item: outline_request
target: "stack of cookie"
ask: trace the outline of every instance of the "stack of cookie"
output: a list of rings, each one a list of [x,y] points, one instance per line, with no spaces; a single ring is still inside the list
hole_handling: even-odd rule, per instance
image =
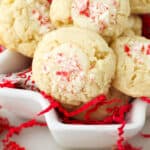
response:
[[[105,94],[110,101],[113,97],[123,100],[119,102],[100,107],[91,117],[94,119],[102,119],[110,114],[107,113],[107,108],[109,108],[127,103],[130,97],[138,97],[145,96],[150,97],[150,40],[147,39],[141,36],[142,32],[142,23],[138,14],[150,13],[150,1],[140,0],[66,0],[54,0],[50,3],[46,0],[0,0],[0,44],[11,50],[17,51],[22,54],[29,57],[33,57],[33,63],[32,67],[34,80],[39,89],[53,96],[56,100],[60,101],[65,108],[69,110],[73,110],[88,102],[99,95]],[[75,117],[78,119],[84,119],[83,114]]]

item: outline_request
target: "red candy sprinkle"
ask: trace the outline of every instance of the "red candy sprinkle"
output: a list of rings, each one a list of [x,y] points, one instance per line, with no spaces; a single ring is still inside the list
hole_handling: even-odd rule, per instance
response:
[[[128,54],[126,55],[130,56],[130,48],[127,44],[125,45],[124,46],[124,51]]]
[[[88,17],[90,16],[89,9],[89,3],[90,5],[89,1],[87,1],[86,6],[86,8],[85,9],[80,11],[81,16],[82,15],[86,15],[84,16]]]

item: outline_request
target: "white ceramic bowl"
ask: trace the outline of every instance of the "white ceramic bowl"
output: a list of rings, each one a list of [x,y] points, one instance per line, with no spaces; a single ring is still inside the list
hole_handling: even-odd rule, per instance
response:
[[[62,146],[68,148],[87,148],[91,149],[96,148],[100,148],[109,147],[116,143],[117,137],[118,139],[117,129],[118,129],[120,125],[77,125],[65,124],[61,122],[54,109],[51,111],[45,114],[45,117],[40,118],[36,118],[41,121],[47,120],[46,121],[51,132],[56,142]],[[49,105],[48,100],[44,99],[42,95],[36,92],[25,90],[15,89],[4,88],[0,89],[0,103],[4,108],[9,109],[9,111],[15,112],[18,116],[30,119],[37,116],[34,114],[36,114],[47,107]],[[138,133],[143,127],[145,123],[147,104],[137,99],[134,102],[132,110],[128,113],[129,119],[126,126],[125,127],[124,132],[125,130],[125,137],[128,138],[132,137]],[[13,70],[18,70],[18,66],[17,65],[13,65],[13,63],[8,63],[6,66],[4,62],[15,60],[17,60],[18,63],[23,60],[17,58],[19,57],[13,54],[8,54],[11,55],[11,59],[7,57],[5,57],[5,59],[0,60],[1,64],[6,67],[5,68],[6,70],[0,72],[4,73],[5,71],[7,72],[11,72],[13,68]],[[22,65],[22,68],[26,67]],[[19,56],[20,58],[23,56]]]
[[[1,53],[0,54],[0,73],[7,73],[16,72],[27,67],[31,64],[31,59],[28,58],[18,53],[13,51],[6,50]]]
[[[62,123],[54,109],[51,111],[45,114],[45,119],[52,134],[57,143],[64,147],[69,148],[100,148],[109,147],[113,145],[117,140],[118,136],[118,132],[117,129],[121,126],[119,125],[76,125],[66,124]],[[36,92],[25,90],[2,88],[4,89],[0,89],[0,103],[2,106],[10,111],[14,112],[19,116],[25,118],[31,119],[36,116],[37,113],[44,109],[48,107],[49,103],[46,99],[44,99],[42,95]],[[127,139],[132,137],[138,133],[143,127],[145,123],[146,113],[147,104],[138,99],[134,101],[132,110],[128,113],[129,119],[126,126],[125,127],[124,132],[125,130],[125,136]],[[43,121],[45,121],[44,120],[43,116],[42,118],[37,118],[38,120]]]

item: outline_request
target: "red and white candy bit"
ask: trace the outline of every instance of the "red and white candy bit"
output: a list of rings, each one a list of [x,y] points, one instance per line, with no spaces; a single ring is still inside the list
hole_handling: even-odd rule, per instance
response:
[[[0,77],[0,85],[3,85],[5,82],[7,88],[7,85],[10,81],[12,85],[13,84],[14,84],[16,88],[20,88],[34,91],[39,91],[39,89],[35,86],[35,82],[31,79],[32,74],[32,70],[30,68],[28,69],[18,73],[6,74],[1,74]]]
[[[144,61],[141,56],[144,55],[150,56],[150,42],[148,43],[133,42],[129,44],[125,44],[124,47],[124,51],[128,56],[133,58],[135,62],[137,62],[141,64],[145,62]]]
[[[53,0],[49,0],[47,1],[51,4]]]
[[[41,34],[46,33],[50,31],[54,28],[51,23],[49,16],[49,12],[48,14],[47,9],[49,9],[49,3],[46,4],[42,6],[37,3],[35,8],[33,9],[31,13],[32,13],[31,18],[36,21],[37,21],[40,27],[40,28],[39,30]]]
[[[2,53],[5,49],[5,48],[0,45],[0,53]]]
[[[87,17],[94,23],[98,26],[100,31],[102,32],[104,30],[111,24],[116,24],[116,18],[117,8],[119,5],[119,3],[115,0],[109,0],[101,1],[103,0],[96,1],[84,0],[75,0],[74,4],[73,5],[73,11],[74,11],[78,14],[83,15]]]

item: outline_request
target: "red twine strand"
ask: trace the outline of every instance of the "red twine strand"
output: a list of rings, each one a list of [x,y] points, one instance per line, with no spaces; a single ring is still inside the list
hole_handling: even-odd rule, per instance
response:
[[[16,88],[16,85],[10,81],[8,80],[6,80],[2,83],[0,83],[0,88],[5,88],[3,87],[12,88]]]
[[[141,136],[145,138],[150,138],[150,134],[141,133]]]
[[[2,53],[5,49],[5,48],[0,45],[0,53]]]
[[[146,97],[142,96],[144,97],[141,97],[141,100],[149,104],[150,104],[150,98]]]
[[[5,131],[6,131],[11,127],[9,122],[7,118],[1,117],[0,118],[0,134],[4,132]]]
[[[4,140],[2,140],[4,149],[2,150],[24,150],[26,149],[22,147],[15,142],[11,141],[10,139],[10,137],[11,139],[14,134],[18,134],[19,135],[21,131],[25,128],[30,128],[34,126],[39,126],[43,127],[48,126],[44,123],[37,122],[35,119],[31,119],[33,120],[29,120],[28,122],[23,123],[17,127],[13,127],[9,129],[8,133],[6,135]]]
[[[123,147],[124,149],[125,150],[142,150],[142,148],[137,148],[132,146],[130,143],[126,142]],[[115,147],[113,150],[119,150],[119,149]]]

